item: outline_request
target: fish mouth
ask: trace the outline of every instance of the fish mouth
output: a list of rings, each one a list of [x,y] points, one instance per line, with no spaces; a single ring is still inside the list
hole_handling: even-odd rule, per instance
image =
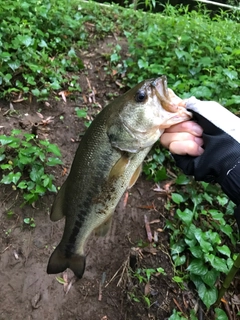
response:
[[[164,129],[168,128],[173,125],[175,124],[189,120],[192,118],[192,113],[186,110],[186,109],[187,108],[179,106],[178,109],[177,113],[174,113],[172,117],[170,117],[163,122],[159,127],[160,129]]]
[[[166,119],[160,124],[160,129],[164,129],[170,127],[170,126],[184,121],[189,120],[192,118],[192,113],[186,110],[186,105],[184,100],[183,100],[174,93],[173,90],[169,89],[167,85],[167,77],[163,75],[163,76],[160,77],[156,79],[151,82],[151,86],[155,89],[155,93],[163,109],[167,112],[164,117]]]
[[[178,108],[179,106],[184,107],[186,107],[184,101],[175,94],[172,90],[168,88],[167,81],[167,77],[164,75],[156,79],[151,82],[151,86],[155,89],[155,92],[162,106],[165,110],[169,112],[174,113],[178,112]]]

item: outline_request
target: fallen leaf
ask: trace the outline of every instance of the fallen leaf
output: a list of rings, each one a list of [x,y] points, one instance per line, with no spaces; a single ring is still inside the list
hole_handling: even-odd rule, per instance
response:
[[[67,174],[67,168],[63,168],[61,175],[64,176]]]
[[[144,289],[144,295],[147,296],[150,294],[151,288],[150,284],[151,283],[147,282]]]

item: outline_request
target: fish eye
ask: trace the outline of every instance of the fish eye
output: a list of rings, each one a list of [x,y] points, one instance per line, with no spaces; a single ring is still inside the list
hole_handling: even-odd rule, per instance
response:
[[[136,94],[135,98],[136,102],[144,102],[147,97],[147,95],[145,91],[143,90],[139,90]]]

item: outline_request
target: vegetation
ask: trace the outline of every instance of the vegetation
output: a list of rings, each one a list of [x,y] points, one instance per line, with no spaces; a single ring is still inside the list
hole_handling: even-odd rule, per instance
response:
[[[5,184],[11,184],[14,191],[15,189],[22,190],[25,203],[32,203],[38,200],[39,196],[43,196],[47,190],[53,192],[57,191],[53,181],[54,177],[46,172],[46,168],[55,166],[62,163],[59,158],[61,155],[59,148],[55,145],[46,140],[38,140],[34,134],[24,133],[24,134],[19,130],[13,130],[10,136],[0,135],[0,167],[2,171],[2,178],[0,183]],[[32,222],[27,220],[25,223],[29,224]]]
[[[171,88],[183,98],[193,95],[202,99],[217,100],[234,112],[239,113],[240,95],[239,89],[240,85],[240,33],[239,14],[223,12],[211,19],[207,11],[203,8],[189,12],[187,7],[181,6],[177,8],[168,5],[162,14],[144,14],[140,11],[124,10],[117,6],[100,8],[91,2],[70,6],[68,0],[62,0],[60,5],[55,1],[40,0],[37,5],[33,0],[3,2],[0,9],[1,26],[0,31],[0,98],[14,100],[16,96],[21,95],[26,98],[33,96],[42,101],[59,90],[80,91],[76,72],[84,67],[79,56],[79,50],[86,47],[88,36],[85,22],[95,22],[95,37],[101,37],[105,34],[117,30],[119,34],[126,37],[129,47],[129,57],[123,60],[121,46],[117,44],[109,58],[108,72],[114,70],[115,77],[121,77],[122,81],[129,87],[144,79],[166,74]],[[175,218],[167,221],[166,226],[171,235],[170,243],[176,281],[183,285],[188,279],[194,283],[199,296],[208,309],[217,301],[218,289],[215,285],[222,275],[227,274],[236,260],[235,249],[237,238],[232,222],[233,205],[221,192],[218,187],[203,183],[197,183],[183,175],[175,169],[177,176],[174,180],[174,191],[166,204],[166,209],[176,211]],[[11,184],[13,188],[22,190],[25,202],[33,203],[48,190],[56,191],[52,176],[44,171],[48,167],[60,164],[60,152],[57,146],[46,140],[39,140],[33,135],[14,130],[8,135],[0,135],[0,167],[2,171],[2,184]],[[158,182],[169,177],[166,168],[174,165],[167,152],[157,146],[145,164],[144,171],[148,178]],[[138,270],[131,276],[145,283],[151,281],[151,275],[159,272],[164,273],[160,268],[155,269]],[[214,308],[217,319],[228,319],[223,310]],[[174,310],[170,320],[182,320],[187,318]],[[87,111],[76,108],[79,117],[85,118]],[[25,223],[34,227],[34,220],[28,218]],[[152,302],[146,295],[144,300],[149,308]],[[193,310],[187,319],[197,319]],[[134,293],[133,300],[137,302],[139,298]],[[154,1],[148,3],[154,5]]]
[[[77,55],[78,48],[84,46],[86,42],[86,34],[84,26],[85,17],[65,0],[62,1],[60,6],[57,1],[50,1],[42,0],[38,1],[37,6],[35,1],[31,0],[23,1],[17,0],[13,3],[12,1],[5,1],[0,9],[1,30],[0,33],[0,98],[5,97],[12,99],[15,95],[20,93],[27,97],[29,95],[33,95],[40,99],[46,99],[50,94],[63,87],[69,90],[80,90],[76,76],[70,74],[73,72],[83,68],[81,59]]]

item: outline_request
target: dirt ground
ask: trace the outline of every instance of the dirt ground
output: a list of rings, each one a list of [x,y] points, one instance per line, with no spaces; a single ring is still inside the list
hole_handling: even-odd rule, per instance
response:
[[[21,199],[20,195],[10,187],[1,185],[0,202],[0,281],[1,285],[0,304],[0,320],[12,319],[61,320],[65,319],[80,320],[123,320],[168,319],[178,302],[184,311],[184,301],[192,300],[191,294],[180,290],[177,284],[172,281],[172,266],[168,251],[169,247],[169,239],[168,232],[164,230],[165,221],[167,217],[164,207],[165,198],[154,191],[154,184],[148,181],[142,176],[128,194],[127,205],[125,194],[116,209],[110,234],[103,238],[90,237],[87,246],[87,263],[84,277],[70,287],[59,282],[56,276],[63,277],[63,275],[47,275],[46,270],[48,260],[54,248],[59,242],[62,236],[64,221],[54,223],[50,221],[49,214],[55,195],[47,194],[33,206],[20,207]],[[117,40],[113,37],[109,37],[103,42],[99,42],[88,51],[80,53],[86,68],[81,74],[80,85],[83,91],[72,99],[68,97],[66,102],[52,100],[47,103],[27,101],[13,104],[17,114],[6,114],[10,102],[0,101],[0,114],[1,134],[9,133],[13,128],[31,132],[32,124],[42,120],[35,112],[40,112],[46,118],[50,116],[54,117],[54,121],[46,126],[39,126],[38,132],[39,138],[48,138],[50,142],[58,145],[62,154],[63,165],[53,169],[52,174],[56,177],[55,184],[61,186],[69,170],[81,135],[85,129],[83,121],[76,116],[75,108],[88,107],[92,114],[97,112],[110,101],[109,97],[122,93],[116,81],[104,71],[107,63],[104,59],[103,52],[109,52],[111,43]],[[129,275],[130,266],[135,272],[139,268],[164,268],[167,274],[154,274],[150,283],[139,283],[136,278]],[[139,246],[140,241],[147,243],[147,237],[144,220],[146,216],[150,223],[151,231],[159,236],[157,242],[144,246]],[[36,228],[27,227],[22,220],[26,217],[34,218]],[[69,269],[64,275],[67,284],[73,274]],[[152,304],[148,308],[143,296],[148,296]],[[15,213],[10,220],[6,214],[10,209]],[[65,293],[67,286],[69,291]]]

